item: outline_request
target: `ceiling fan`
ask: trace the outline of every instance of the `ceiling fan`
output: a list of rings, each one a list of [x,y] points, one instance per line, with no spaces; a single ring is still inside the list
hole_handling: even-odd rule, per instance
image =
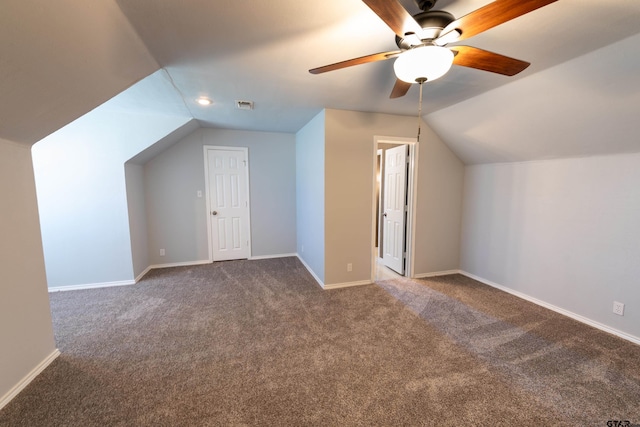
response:
[[[397,78],[390,98],[402,97],[407,93],[412,83],[422,83],[439,78],[449,70],[452,64],[473,68],[509,76],[517,74],[528,67],[530,63],[470,46],[457,46],[446,47],[447,44],[464,40],[510,20],[552,3],[558,0],[497,0],[458,19],[446,11],[431,10],[438,0],[414,0],[422,11],[414,16],[410,15],[397,0],[363,0],[396,34],[396,43],[398,50],[383,52],[343,61],[309,70],[313,75],[366,63],[395,58],[394,68]]]

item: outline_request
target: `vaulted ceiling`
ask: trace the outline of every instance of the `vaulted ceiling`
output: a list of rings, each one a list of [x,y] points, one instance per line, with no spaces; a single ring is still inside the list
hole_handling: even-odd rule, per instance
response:
[[[285,0],[192,0],[188,2],[147,0],[105,0],[90,3],[71,0],[65,2],[5,0],[0,6],[0,137],[18,142],[33,143],[162,67],[185,104],[176,106],[174,96],[164,108],[165,99],[156,91],[139,91],[140,105],[153,104],[168,114],[172,108],[188,112],[204,126],[267,131],[296,132],[324,107],[409,115],[417,114],[418,90],[416,85],[402,99],[388,99],[395,80],[392,60],[357,66],[320,75],[309,75],[308,69],[350,58],[395,49],[394,34],[361,0],[328,0],[320,2]],[[561,0],[464,41],[469,45],[529,61],[532,65],[514,78],[456,66],[445,77],[425,85],[423,111],[427,121],[466,163],[507,161],[640,151],[640,144],[630,136],[640,130],[630,117],[640,112],[640,37],[640,3],[636,0]],[[446,10],[459,17],[487,4],[490,0],[439,0],[435,8]],[[253,112],[235,109],[237,99],[256,102]],[[203,95],[213,99],[213,105],[203,108],[194,99]],[[419,12],[412,0],[400,1],[412,13]],[[598,132],[599,143],[592,134],[606,124],[612,133]],[[611,143],[611,137],[625,142]]]

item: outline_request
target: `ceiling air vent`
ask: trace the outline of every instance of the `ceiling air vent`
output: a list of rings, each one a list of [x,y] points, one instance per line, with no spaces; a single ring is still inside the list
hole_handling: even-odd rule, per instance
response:
[[[241,110],[251,110],[254,108],[254,104],[253,101],[246,101],[238,100],[240,101],[236,101],[236,107]]]

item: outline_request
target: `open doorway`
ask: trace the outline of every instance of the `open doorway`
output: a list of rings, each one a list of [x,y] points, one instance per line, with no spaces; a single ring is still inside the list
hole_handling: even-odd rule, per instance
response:
[[[373,145],[374,157],[372,224],[372,264],[371,281],[380,280],[404,276],[413,277],[414,228],[417,170],[418,147],[415,139],[405,138],[375,136]]]

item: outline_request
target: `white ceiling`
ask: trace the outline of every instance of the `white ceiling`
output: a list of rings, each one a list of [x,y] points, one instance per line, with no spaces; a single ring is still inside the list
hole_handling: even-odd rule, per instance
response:
[[[6,72],[0,63],[0,77],[11,79],[11,91],[0,84],[0,117],[23,117],[28,108],[17,97],[16,87],[29,92],[29,78],[44,86],[43,70],[51,69],[57,78],[65,72],[69,79],[85,76],[87,82],[107,81],[115,69],[151,72],[145,62],[142,66],[119,52],[141,41],[149,51],[139,54],[162,66],[186,105],[173,105],[179,111],[186,110],[204,126],[267,131],[296,132],[323,108],[332,108],[409,115],[417,114],[418,89],[414,86],[404,98],[392,100],[388,97],[395,80],[392,60],[357,66],[320,75],[310,75],[307,69],[359,56],[395,49],[394,34],[361,0],[325,0],[320,2],[285,0],[193,0],[187,1],[113,0],[126,19],[124,24],[114,17],[97,22],[99,14],[85,9],[83,13],[96,17],[84,23],[72,3],[43,2],[36,8],[18,0],[5,0],[0,6],[0,48],[7,49],[15,65]],[[603,81],[602,67],[594,67],[601,53],[617,65],[616,79],[634,88],[640,86],[637,67],[640,50],[637,43],[626,43],[624,52],[610,47],[617,42],[640,33],[640,0],[561,0],[463,42],[470,45],[532,62],[530,68],[512,78],[456,66],[444,77],[426,85],[424,112],[429,123],[466,163],[521,160],[620,151],[601,141],[599,150],[580,152],[580,144],[565,147],[563,141],[541,144],[524,136],[538,123],[550,124],[544,136],[555,135],[553,117],[570,114],[573,106],[589,102],[594,83]],[[85,69],[92,56],[78,48],[66,54],[62,50],[75,43],[84,43],[83,32],[95,33],[96,29],[120,37],[114,42],[93,44],[118,59],[108,70]],[[459,17],[491,2],[487,0],[440,0],[434,9],[444,9]],[[43,132],[13,131],[12,123],[0,123],[0,136],[33,140]],[[93,101],[73,105],[73,112],[103,98],[100,87],[83,87],[83,93]],[[157,91],[137,91],[143,105],[165,103]],[[588,97],[560,102],[553,96],[570,81],[572,96]],[[45,110],[59,109],[59,91],[45,97]],[[235,100],[255,101],[254,111],[235,110]],[[193,101],[202,94],[214,100],[213,106],[201,107]],[[512,153],[509,146],[516,140],[533,146]],[[66,26],[76,26],[73,40],[60,28],[63,20]],[[20,69],[39,67],[41,73],[21,76]],[[400,1],[412,14],[418,11],[412,0]],[[44,54],[48,61],[36,60],[46,45],[54,47]],[[534,96],[536,108],[526,108],[526,100]],[[72,64],[62,68],[55,54]],[[593,98],[599,102],[609,98],[598,92]],[[623,105],[639,112],[632,99]],[[70,86],[46,82],[62,91]],[[567,126],[559,129],[564,137],[571,133]],[[25,21],[32,36],[24,37]],[[20,103],[19,112],[12,110],[12,103]],[[571,123],[580,122],[580,116],[571,116]],[[73,96],[80,96],[80,90],[73,90]],[[109,90],[118,85],[104,85]],[[623,151],[633,150],[626,144]]]
[[[640,152],[640,49],[640,34],[639,34],[504,86],[428,115],[428,123],[448,144],[466,164],[522,161]]]

